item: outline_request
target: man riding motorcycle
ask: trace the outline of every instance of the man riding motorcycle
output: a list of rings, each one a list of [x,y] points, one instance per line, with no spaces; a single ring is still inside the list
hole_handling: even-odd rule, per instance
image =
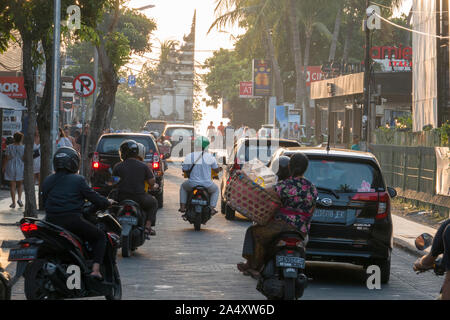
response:
[[[440,254],[443,254],[443,262],[446,272],[443,286],[442,287],[442,300],[450,300],[450,219],[449,219],[442,223],[435,236],[433,242],[430,253],[420,258],[414,263],[413,268],[416,271],[426,271],[434,268],[433,267],[434,263]]]
[[[100,210],[110,207],[110,201],[90,188],[83,176],[76,174],[78,172],[80,163],[80,157],[77,151],[69,147],[63,147],[58,149],[53,158],[53,165],[56,173],[46,178],[43,183],[42,190],[43,201],[46,213],[46,221],[64,228],[89,242],[93,248],[94,258],[93,271],[90,275],[101,280],[100,265],[103,261],[106,245],[106,240],[104,232],[99,229],[94,225],[83,218],[82,213],[82,209],[86,199],[92,203]]]
[[[203,150],[188,154],[183,162],[182,169],[189,179],[183,183],[180,188],[180,212],[185,213],[186,211],[186,205],[188,197],[188,193],[192,191],[195,187],[200,186],[205,187],[210,195],[210,204],[211,214],[213,215],[217,213],[216,207],[219,196],[219,189],[216,184],[212,181],[211,174],[211,170],[218,174],[221,171],[214,156],[207,152],[210,142],[208,138],[201,136],[195,140],[195,147]]]
[[[140,207],[146,216],[146,223],[145,227],[147,236],[156,234],[152,227],[155,223],[156,219],[156,213],[158,206],[157,200],[145,191],[145,183],[147,182],[150,188],[154,188],[156,180],[153,173],[146,164],[139,160],[139,147],[136,141],[132,140],[125,140],[120,146],[119,152],[122,162],[116,164],[113,170],[113,175],[121,178],[118,188],[118,198],[119,202],[126,200],[132,200],[139,204]]]

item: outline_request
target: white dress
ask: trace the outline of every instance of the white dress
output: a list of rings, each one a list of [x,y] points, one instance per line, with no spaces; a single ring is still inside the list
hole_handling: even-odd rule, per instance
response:
[[[23,181],[24,171],[24,164],[23,160],[24,152],[24,145],[19,145],[11,144],[6,147],[6,155],[10,158],[7,162],[5,170],[5,180],[10,181]]]
[[[69,147],[73,148],[73,146],[69,138],[64,137],[60,139],[57,144],[57,148],[65,147]]]

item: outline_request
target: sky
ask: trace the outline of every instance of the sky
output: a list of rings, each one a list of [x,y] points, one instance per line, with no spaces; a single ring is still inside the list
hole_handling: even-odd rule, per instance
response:
[[[230,26],[226,28],[226,32],[220,32],[216,29],[207,34],[209,28],[215,19],[214,8],[215,10],[215,0],[130,0],[127,5],[129,8],[137,8],[152,4],[156,7],[141,11],[146,15],[156,21],[157,25],[157,30],[153,33],[152,42],[155,46],[159,46],[159,41],[172,40],[177,40],[181,42],[184,35],[189,34],[191,27],[194,11],[197,10],[196,41],[196,46],[195,59],[198,63],[202,64],[208,57],[212,56],[214,50],[222,48],[230,49],[233,48],[233,37],[243,33],[239,28]],[[222,112],[221,108],[216,109],[202,104],[202,110],[204,113],[204,119],[200,126],[205,129],[206,124],[214,120],[216,127],[222,119]],[[154,51],[152,55],[157,59],[159,55],[159,49],[153,49]],[[202,71],[197,69],[198,72]]]

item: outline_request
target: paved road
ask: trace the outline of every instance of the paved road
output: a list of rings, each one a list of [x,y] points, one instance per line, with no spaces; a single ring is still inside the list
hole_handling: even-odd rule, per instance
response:
[[[166,176],[164,209],[158,212],[157,235],[139,249],[133,257],[124,259],[119,254],[118,258],[123,287],[123,299],[130,299],[247,299],[252,300],[265,298],[255,289],[256,281],[239,273],[235,267],[242,259],[240,255],[245,229],[251,224],[242,220],[229,222],[219,213],[199,232],[194,232],[193,226],[181,219],[178,211],[178,187],[183,180],[176,166],[172,164]],[[431,273],[417,275],[410,269],[415,257],[399,249],[394,249],[391,281],[380,290],[367,290],[362,268],[350,265],[323,263],[307,263],[308,274],[314,278],[302,299],[389,299],[434,299],[439,290],[442,280]],[[24,299],[23,290],[23,281],[19,281],[13,292],[13,299]]]

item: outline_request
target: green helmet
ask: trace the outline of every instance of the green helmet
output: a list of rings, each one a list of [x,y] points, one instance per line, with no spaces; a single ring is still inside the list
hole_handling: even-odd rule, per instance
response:
[[[197,147],[201,147],[202,149],[203,150],[207,148],[210,144],[210,142],[208,138],[203,136],[200,136],[196,138],[195,142],[195,146]]]

